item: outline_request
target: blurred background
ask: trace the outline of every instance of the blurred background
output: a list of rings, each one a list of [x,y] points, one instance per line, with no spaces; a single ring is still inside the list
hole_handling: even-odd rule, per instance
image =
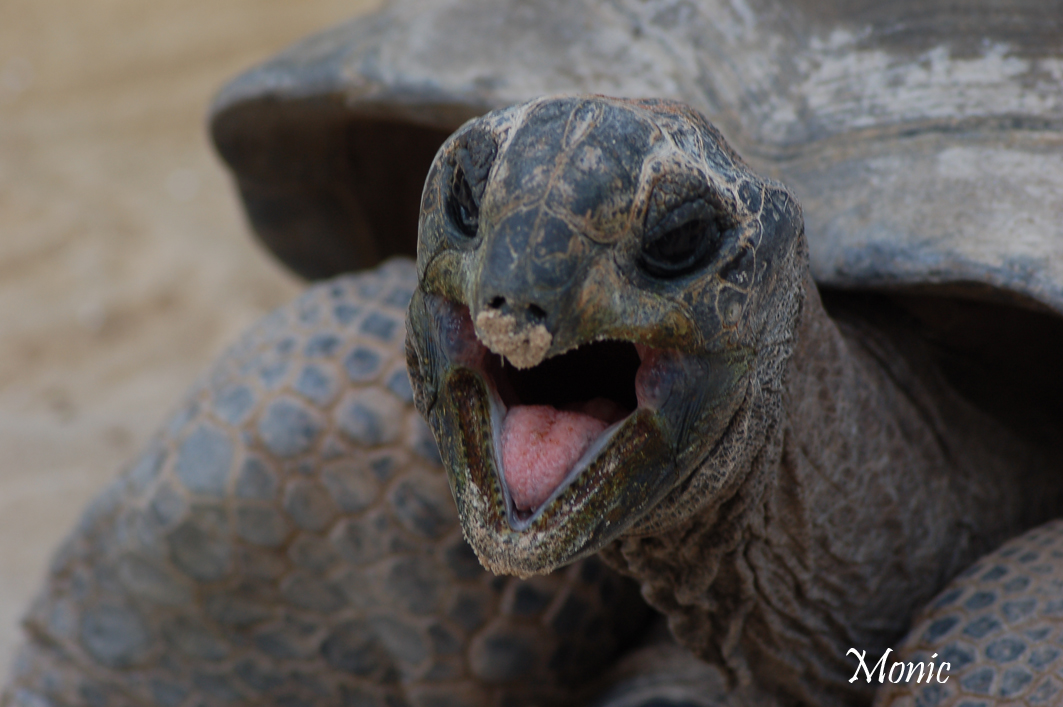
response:
[[[75,522],[82,507],[135,454],[198,374],[256,318],[295,295],[302,285],[252,242],[229,179],[206,138],[205,115],[213,93],[229,78],[306,34],[379,5],[379,0],[94,0],[6,0],[0,4],[0,682],[19,639],[18,620],[39,584],[52,550]]]

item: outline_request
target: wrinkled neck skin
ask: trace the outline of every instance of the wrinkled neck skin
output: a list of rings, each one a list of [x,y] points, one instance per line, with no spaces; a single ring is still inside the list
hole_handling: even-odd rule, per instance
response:
[[[951,578],[981,554],[1045,514],[1021,490],[1032,487],[1043,500],[1048,482],[1031,480],[1031,469],[1046,467],[1034,453],[952,392],[914,338],[905,336],[903,327],[875,327],[854,317],[829,318],[808,275],[797,288],[803,296],[793,323],[792,346],[773,351],[786,361],[765,361],[751,378],[745,402],[725,438],[690,483],[715,476],[713,466],[726,466],[726,481],[704,497],[701,506],[669,527],[620,538],[602,552],[608,562],[639,580],[649,603],[666,615],[677,639],[705,660],[723,666],[739,689],[764,689],[778,697],[779,704],[868,704],[874,688],[863,680],[848,684],[856,666],[847,649],[867,650],[875,658],[903,636],[913,614]]]

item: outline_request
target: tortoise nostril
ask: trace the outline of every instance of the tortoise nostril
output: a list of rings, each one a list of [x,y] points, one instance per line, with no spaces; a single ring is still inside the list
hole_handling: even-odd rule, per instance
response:
[[[534,323],[541,322],[547,319],[547,311],[537,304],[532,303],[525,305],[521,302],[513,300],[508,300],[505,296],[497,295],[487,300],[485,309],[497,311],[498,313],[521,318],[527,323]]]

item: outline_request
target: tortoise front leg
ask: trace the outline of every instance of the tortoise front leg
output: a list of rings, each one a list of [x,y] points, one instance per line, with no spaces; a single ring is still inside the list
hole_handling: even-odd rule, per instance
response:
[[[980,559],[957,577],[916,616],[906,640],[879,665],[880,656],[869,656],[864,670],[857,670],[858,678],[878,687],[874,706],[909,707],[920,705],[947,707],[1005,704],[1020,707],[1063,704],[1063,520],[1054,520],[1013,539]]]
[[[28,636],[1,704],[5,706],[158,704],[167,707],[258,704],[386,706],[568,704],[644,626],[649,612],[632,586],[594,559],[526,582],[486,574],[464,541],[430,433],[413,408],[401,350],[404,310],[415,283],[412,263],[393,261],[375,271],[322,284],[259,323],[211,370],[140,458],[94,502],[54,560],[45,587],[25,620]]]

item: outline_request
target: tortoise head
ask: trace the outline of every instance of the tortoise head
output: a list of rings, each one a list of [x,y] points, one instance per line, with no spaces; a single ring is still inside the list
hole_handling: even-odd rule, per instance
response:
[[[745,421],[787,357],[807,262],[799,207],[784,187],[754,176],[705,118],[679,103],[656,100],[633,101],[592,96],[538,99],[469,121],[442,145],[431,167],[422,197],[417,264],[419,283],[408,313],[407,357],[417,405],[435,433],[468,541],[489,570],[520,575],[543,573],[593,552],[621,534],[651,532],[683,519],[741,473],[740,449],[756,444]]]

